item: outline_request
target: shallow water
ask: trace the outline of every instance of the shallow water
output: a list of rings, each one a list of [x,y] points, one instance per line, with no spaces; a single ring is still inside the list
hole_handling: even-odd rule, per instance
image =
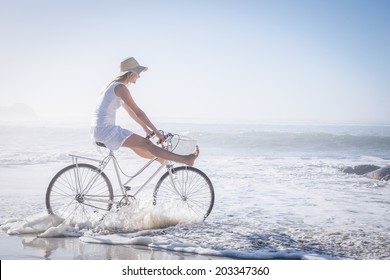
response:
[[[150,249],[247,259],[310,259],[314,258],[337,259],[390,259],[390,183],[342,173],[339,168],[348,165],[365,164],[388,165],[390,161],[384,149],[389,146],[389,131],[387,127],[324,127],[298,127],[269,127],[221,129],[217,132],[207,127],[197,127],[197,132],[185,133],[197,139],[201,149],[201,155],[196,166],[207,174],[213,182],[216,195],[214,210],[204,223],[190,223],[176,216],[156,211],[150,204],[152,184],[146,190],[145,195],[138,204],[108,214],[102,222],[94,225],[82,224],[71,226],[54,221],[45,213],[44,196],[48,182],[58,169],[70,163],[65,151],[56,145],[47,145],[46,149],[31,152],[27,155],[20,151],[19,146],[2,152],[8,163],[0,166],[1,214],[2,229],[10,234],[21,234],[30,233],[58,236],[76,236],[83,244],[119,244],[123,246],[140,246]],[[81,128],[77,133],[73,131],[66,147],[72,151],[79,151],[88,155],[101,156],[84,140]],[[141,165],[142,161],[121,150],[118,155],[122,164],[130,171]],[[18,154],[15,160],[8,154]],[[39,146],[39,136],[34,145]],[[285,138],[290,137],[290,143]]]

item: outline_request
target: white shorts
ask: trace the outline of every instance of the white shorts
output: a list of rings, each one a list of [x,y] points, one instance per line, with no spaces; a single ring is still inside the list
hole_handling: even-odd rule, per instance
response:
[[[93,139],[97,142],[101,142],[101,143],[105,144],[106,147],[111,150],[117,150],[122,146],[126,139],[130,137],[133,133],[133,132],[115,125],[109,125],[111,126],[98,127],[94,127],[91,132],[92,132]]]

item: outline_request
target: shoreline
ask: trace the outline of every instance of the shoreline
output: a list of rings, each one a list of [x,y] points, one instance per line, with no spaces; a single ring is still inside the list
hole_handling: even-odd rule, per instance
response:
[[[80,241],[78,237],[68,237],[44,238],[33,235],[8,235],[4,233],[0,233],[0,246],[1,250],[0,257],[1,260],[225,260],[233,260],[233,258],[194,254],[177,252],[165,250],[154,250],[145,246],[133,245],[117,245],[99,244],[85,243]]]

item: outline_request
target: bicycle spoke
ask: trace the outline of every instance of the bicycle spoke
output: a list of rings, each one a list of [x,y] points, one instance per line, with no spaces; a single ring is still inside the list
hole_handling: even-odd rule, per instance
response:
[[[49,185],[46,195],[46,207],[50,214],[55,214],[69,221],[84,222],[98,218],[104,215],[104,210],[110,210],[112,206],[113,194],[111,184],[105,174],[92,165],[86,164],[79,164],[69,166],[60,171],[52,180]]]
[[[183,215],[190,218],[198,218],[203,220],[208,216],[213,206],[214,200],[214,193],[212,185],[206,175],[197,169],[192,167],[181,167],[173,169],[172,173],[166,172],[156,186],[154,194],[155,198],[154,204],[160,203],[161,204],[168,204],[173,203],[173,206],[178,207],[178,211],[183,212]]]

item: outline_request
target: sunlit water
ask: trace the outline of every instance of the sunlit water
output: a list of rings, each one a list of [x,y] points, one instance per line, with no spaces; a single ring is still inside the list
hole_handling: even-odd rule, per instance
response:
[[[313,258],[390,259],[390,183],[342,173],[339,168],[348,165],[364,164],[389,165],[390,129],[386,127],[375,127],[251,126],[227,126],[223,127],[170,125],[172,129],[197,139],[201,149],[201,156],[195,165],[209,176],[214,185],[216,197],[214,209],[205,222],[193,222],[181,217],[178,208],[166,211],[153,207],[151,203],[153,184],[147,187],[140,199],[130,206],[108,213],[104,219],[97,223],[82,223],[70,225],[45,214],[44,195],[51,177],[61,168],[71,163],[66,153],[76,152],[95,157],[102,156],[91,146],[85,129],[61,129],[61,138],[57,133],[61,128],[25,128],[28,132],[37,131],[30,144],[33,149],[26,151],[21,145],[24,139],[18,128],[3,127],[14,141],[2,135],[3,146],[1,152],[3,161],[0,165],[1,181],[1,213],[2,229],[9,234],[19,234],[32,233],[43,236],[77,236],[83,242],[90,243],[142,245],[151,248],[246,259],[274,258],[301,259]],[[127,151],[120,151],[118,157],[122,165],[131,173],[144,163]]]

